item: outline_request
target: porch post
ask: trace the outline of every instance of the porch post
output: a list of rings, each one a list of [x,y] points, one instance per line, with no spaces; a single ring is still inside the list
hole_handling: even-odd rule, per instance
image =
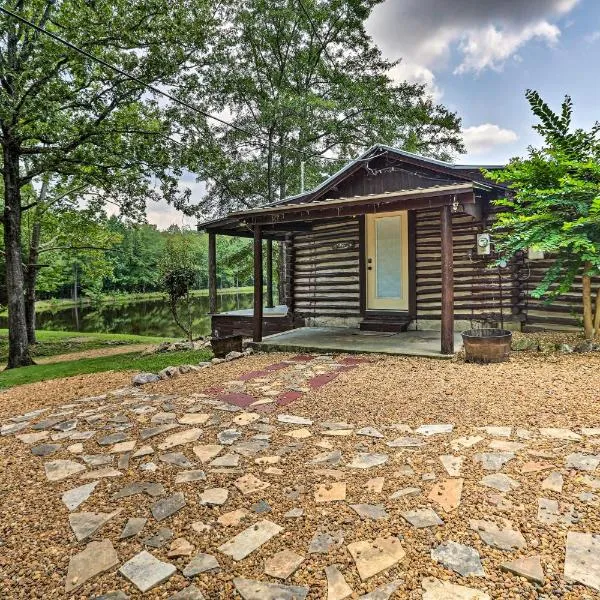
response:
[[[452,217],[450,205],[446,205],[441,208],[441,354],[454,354],[454,306],[453,273],[453,250]]]
[[[266,248],[266,283],[267,291],[266,306],[269,308],[273,308],[274,304],[273,297],[273,241],[268,238]]]
[[[209,231],[208,238],[208,284],[209,306],[209,313],[217,313],[217,289],[216,266],[216,234]]]
[[[263,307],[263,282],[262,237],[261,225],[254,225],[254,305],[253,316],[254,320],[253,327],[253,341],[258,342],[262,341]]]

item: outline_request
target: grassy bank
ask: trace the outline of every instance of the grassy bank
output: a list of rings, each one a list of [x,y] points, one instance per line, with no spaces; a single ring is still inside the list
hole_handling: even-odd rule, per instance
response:
[[[165,298],[164,292],[150,292],[146,293],[118,294],[105,294],[98,298],[92,299],[83,297],[76,303],[69,299],[59,299],[41,300],[36,303],[36,312],[61,310],[71,308],[77,305],[82,306],[86,306],[95,303],[108,303],[125,304],[147,300],[156,300]],[[218,290],[218,294],[252,293],[253,287],[240,287],[238,288],[226,288]],[[206,289],[192,291],[192,297],[204,297],[208,296],[208,290]],[[7,309],[0,311],[0,316],[7,316]]]
[[[196,364],[200,362],[210,360],[212,353],[208,350],[201,350],[197,351],[185,351],[143,356],[138,353],[124,354],[50,364],[37,365],[0,372],[0,390],[20,385],[83,374],[115,371],[156,372],[168,366],[175,366],[183,364]]]
[[[86,333],[62,331],[50,331],[40,330],[36,332],[38,343],[30,347],[33,358],[45,357],[121,345],[140,344],[157,344],[165,340],[172,341],[172,338],[167,338],[122,334]],[[8,329],[0,329],[0,364],[5,364],[8,356]]]

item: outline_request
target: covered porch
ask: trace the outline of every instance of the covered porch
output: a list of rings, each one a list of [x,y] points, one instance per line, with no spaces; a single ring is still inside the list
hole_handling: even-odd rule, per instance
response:
[[[481,217],[480,195],[487,186],[464,181],[455,183],[381,193],[295,203],[288,201],[261,208],[234,213],[225,218],[204,224],[201,228],[209,233],[209,293],[211,312],[216,305],[216,250],[215,236],[219,234],[249,237],[253,238],[254,278],[253,309],[242,314],[214,314],[213,319],[251,319],[252,337],[257,347],[266,350],[369,352],[437,357],[452,356],[461,346],[460,336],[455,335],[453,219],[454,214],[478,221]],[[340,283],[334,266],[321,269],[330,279],[332,290],[339,289],[337,297],[342,299],[348,294],[355,294],[361,317],[374,319],[370,324],[377,330],[361,331],[356,324],[345,327],[321,326],[303,327],[303,310],[295,311],[294,299],[298,297],[299,284],[294,282],[302,263],[296,263],[294,239],[313,232],[318,241],[323,234],[318,232],[321,226],[351,221],[357,224],[359,233],[357,242],[342,241],[330,244],[328,252],[335,257],[351,251],[356,259],[356,291],[347,291]],[[387,215],[402,215],[398,222],[401,227],[405,245],[400,250],[404,264],[402,275],[404,303],[400,309],[374,311],[368,303],[373,253],[367,244],[369,222]],[[417,262],[415,236],[415,219],[418,210],[425,210],[438,215],[438,228],[435,236],[439,241],[441,261],[436,275],[441,317],[439,330],[406,331],[408,325],[416,316],[416,278]],[[273,241],[286,245],[285,268],[286,310],[274,307],[273,280]],[[286,330],[273,332],[270,328],[275,316],[288,320]],[[400,321],[405,327],[393,329]],[[334,298],[330,303],[334,311]]]

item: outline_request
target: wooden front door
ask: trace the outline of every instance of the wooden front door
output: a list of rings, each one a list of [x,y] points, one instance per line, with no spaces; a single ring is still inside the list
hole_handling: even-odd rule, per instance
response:
[[[409,307],[408,244],[408,224],[407,211],[400,211],[370,215],[366,215],[366,258],[367,310],[407,311]]]

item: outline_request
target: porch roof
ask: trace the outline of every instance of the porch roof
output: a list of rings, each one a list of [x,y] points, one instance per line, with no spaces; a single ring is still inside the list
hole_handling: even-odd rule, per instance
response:
[[[199,224],[198,229],[222,234],[253,237],[252,226],[258,224],[263,225],[263,237],[274,239],[282,238],[287,232],[310,230],[310,221],[354,216],[362,214],[381,212],[389,210],[401,210],[444,206],[458,202],[464,212],[475,214],[477,199],[476,191],[489,190],[489,186],[475,182],[461,182],[454,184],[440,185],[358,196],[326,199],[297,203],[289,203],[282,205],[271,205],[248,210],[234,212],[226,217]]]

